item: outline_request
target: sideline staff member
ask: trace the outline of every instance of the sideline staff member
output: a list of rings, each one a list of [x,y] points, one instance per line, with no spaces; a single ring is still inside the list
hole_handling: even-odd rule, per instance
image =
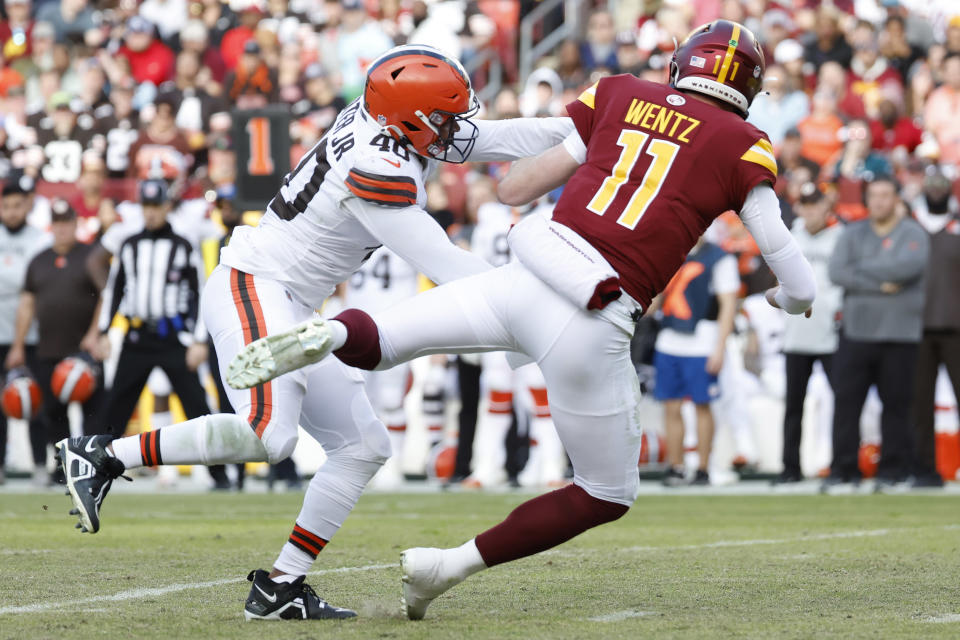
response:
[[[99,321],[101,358],[108,356],[110,347],[106,333],[115,314],[120,310],[129,323],[112,388],[105,402],[103,413],[103,427],[115,435],[122,435],[152,368],[160,367],[167,375],[189,419],[210,413],[196,370],[207,358],[206,331],[198,317],[201,259],[188,240],[174,233],[166,218],[171,206],[164,180],[148,179],[141,183],[139,193],[145,229],[124,241],[114,259],[104,293]],[[162,464],[158,458],[153,464]]]

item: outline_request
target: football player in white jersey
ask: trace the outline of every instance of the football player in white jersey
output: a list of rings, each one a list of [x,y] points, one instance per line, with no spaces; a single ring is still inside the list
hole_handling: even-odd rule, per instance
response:
[[[398,255],[386,247],[380,247],[348,280],[345,287],[344,304],[371,313],[385,309],[393,304],[416,294],[418,289],[418,272]],[[387,428],[393,455],[384,465],[372,481],[372,485],[380,489],[395,488],[402,480],[401,464],[407,424],[407,413],[404,406],[404,401],[410,386],[411,375],[410,364],[403,365],[382,371],[363,371],[367,394],[375,411]]]
[[[237,227],[201,297],[201,312],[218,354],[222,376],[235,355],[250,342],[318,316],[314,310],[383,244],[437,283],[489,270],[487,262],[455,246],[425,210],[424,180],[441,162],[498,161],[534,155],[558,143],[573,129],[567,118],[470,122],[479,107],[462,64],[425,45],[393,48],[370,64],[363,95],[345,108],[325,135],[287,176],[257,228]],[[79,522],[77,526],[94,533],[99,529],[99,509],[112,481],[130,467],[166,464],[207,464],[282,460],[296,445],[298,424],[321,444],[329,458],[309,483],[300,515],[271,572],[256,569],[247,576],[253,584],[245,606],[246,619],[352,618],[355,612],[326,604],[304,581],[305,574],[347,516],[366,485],[391,453],[387,431],[369,404],[359,372],[334,358],[248,390],[227,389],[235,414],[210,415],[126,439],[93,436],[63,440],[57,446]],[[322,334],[299,333],[299,345],[311,352],[321,347]],[[347,324],[361,312],[349,311],[337,317]]]

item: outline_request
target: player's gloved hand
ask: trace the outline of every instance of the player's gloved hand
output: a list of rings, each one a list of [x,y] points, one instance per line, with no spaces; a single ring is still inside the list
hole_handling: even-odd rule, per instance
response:
[[[208,359],[209,354],[207,345],[204,343],[194,343],[188,347],[186,353],[186,365],[190,371],[196,371],[199,366]]]

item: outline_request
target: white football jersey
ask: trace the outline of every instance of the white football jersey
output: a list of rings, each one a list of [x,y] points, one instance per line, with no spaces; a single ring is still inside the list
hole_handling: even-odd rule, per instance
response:
[[[471,238],[471,250],[493,266],[498,267],[508,263],[511,257],[507,237],[510,228],[517,220],[510,206],[497,202],[489,202],[480,206],[477,211],[477,223]]]
[[[365,209],[424,207],[427,201],[424,186],[425,176],[436,168],[436,161],[427,161],[407,150],[379,128],[360,107],[360,100],[355,100],[340,113],[331,128],[286,177],[278,194],[270,203],[258,227],[239,226],[221,254],[221,262],[238,270],[279,281],[304,303],[316,307],[353,273],[381,246],[381,242],[360,220]]]
[[[347,281],[345,306],[360,309],[369,313],[375,313],[416,294],[418,289],[418,273],[411,265],[387,247],[380,247]]]

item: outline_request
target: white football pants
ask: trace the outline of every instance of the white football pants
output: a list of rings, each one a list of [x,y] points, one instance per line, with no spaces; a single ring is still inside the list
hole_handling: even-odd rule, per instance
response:
[[[332,358],[284,375],[266,384],[245,391],[224,386],[237,415],[245,419],[264,445],[270,462],[279,461],[292,453],[298,437],[298,424],[321,444],[328,457],[309,484],[297,525],[327,542],[336,532],[360,496],[368,481],[389,457],[391,450],[386,428],[376,415],[367,397],[360,372]],[[244,274],[221,265],[214,270],[206,284],[201,301],[203,319],[214,342],[223,380],[228,365],[241,348],[253,339],[284,330],[313,316],[314,310],[298,302],[276,281]],[[305,556],[295,563],[284,558],[301,554],[288,542],[275,568],[293,573],[302,573],[312,559]]]
[[[641,431],[638,418],[639,383],[630,356],[630,335],[593,312],[579,310],[516,261],[493,270],[442,285],[373,315],[379,330],[382,359],[378,370],[428,354],[507,350],[523,352],[539,365],[546,383],[551,414],[561,440],[574,466],[574,482],[595,498],[631,506],[637,495]],[[628,308],[617,300],[612,309],[627,316]]]

